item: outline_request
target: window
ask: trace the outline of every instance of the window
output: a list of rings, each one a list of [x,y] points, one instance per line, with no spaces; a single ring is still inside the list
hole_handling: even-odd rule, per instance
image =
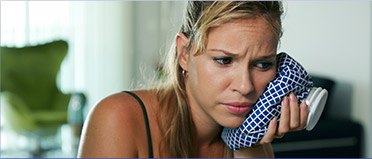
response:
[[[1,46],[17,46],[32,45],[49,41],[56,39],[67,39],[70,31],[69,18],[69,1],[1,1]]]

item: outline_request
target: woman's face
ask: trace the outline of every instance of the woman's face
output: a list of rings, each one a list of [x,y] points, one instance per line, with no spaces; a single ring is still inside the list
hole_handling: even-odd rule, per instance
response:
[[[276,72],[276,52],[278,41],[275,37],[268,23],[263,18],[250,18],[230,21],[217,27],[211,29],[207,38],[206,52],[196,55],[193,54],[188,56],[185,68],[188,72],[186,79],[186,91],[189,98],[189,102],[195,122],[208,122],[205,124],[217,124],[226,127],[234,128],[240,126],[246,118],[246,116],[265,89],[267,84],[274,79]]]

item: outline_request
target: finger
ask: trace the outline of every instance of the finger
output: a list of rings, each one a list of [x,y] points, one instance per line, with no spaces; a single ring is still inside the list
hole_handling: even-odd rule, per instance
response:
[[[277,133],[278,136],[282,136],[289,131],[290,112],[289,104],[289,100],[287,96],[285,96],[282,101],[281,106],[281,111],[280,120]]]
[[[295,93],[290,93],[289,97],[290,101],[289,104],[290,102],[290,130],[298,130],[296,129],[300,128],[301,121],[300,120],[300,110],[297,98],[294,94]]]
[[[260,144],[264,144],[271,143],[271,141],[275,139],[276,135],[276,132],[278,124],[276,117],[270,121],[268,128],[268,130],[262,139],[261,138]]]
[[[309,114],[309,110],[308,107],[305,102],[302,102],[300,105],[300,114],[301,118],[300,116],[301,120],[300,118],[301,124],[300,128],[301,130],[305,128],[306,128],[308,115]]]

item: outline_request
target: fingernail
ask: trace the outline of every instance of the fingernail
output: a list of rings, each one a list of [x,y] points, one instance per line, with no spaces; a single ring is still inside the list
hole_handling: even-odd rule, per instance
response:
[[[292,93],[291,92],[289,96],[290,100],[294,101],[295,100],[295,96],[293,92]]]
[[[283,98],[282,105],[287,106],[288,104],[288,97],[286,96]]]
[[[308,105],[306,103],[304,99],[303,101],[302,101],[300,106],[304,108],[309,109]]]
[[[278,118],[276,117],[275,117],[269,122],[278,122]]]
[[[277,120],[277,117],[273,117],[275,118],[272,118],[272,120]]]

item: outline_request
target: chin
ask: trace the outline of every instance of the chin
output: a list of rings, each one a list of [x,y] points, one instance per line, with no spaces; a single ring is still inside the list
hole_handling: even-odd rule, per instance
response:
[[[221,125],[224,127],[229,128],[238,128],[243,123],[246,118],[247,117],[238,117],[234,116],[236,117],[231,117],[227,120],[222,121]]]

